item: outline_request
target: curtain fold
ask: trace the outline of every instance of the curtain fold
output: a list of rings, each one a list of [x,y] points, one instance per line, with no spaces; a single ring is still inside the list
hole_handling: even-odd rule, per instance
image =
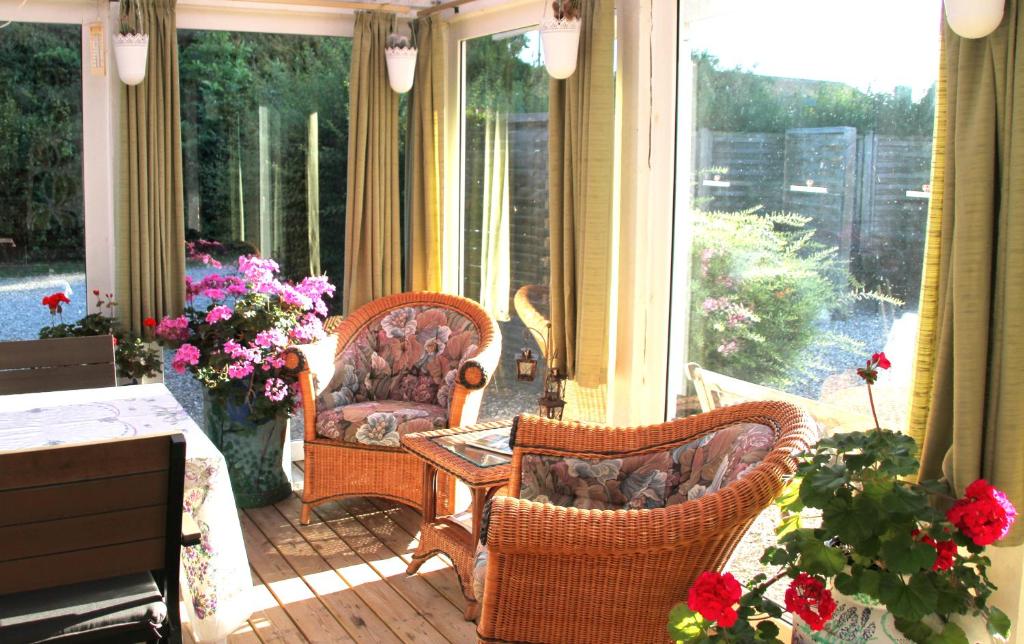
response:
[[[584,4],[577,70],[566,80],[551,80],[549,94],[549,184],[552,340],[558,367],[582,386],[591,387],[607,383],[611,271],[610,261],[613,220],[614,77],[613,72],[614,36],[614,0],[593,0]]]
[[[143,29],[150,37],[145,81],[135,86],[122,86],[120,94],[120,145],[118,199],[116,214],[116,284],[119,318],[126,329],[142,334],[144,318],[180,314],[184,306],[185,244],[183,177],[180,123],[180,100],[176,16],[176,0],[139,0]]]
[[[1018,92],[1024,102],[1024,56],[1024,26],[1019,23],[1023,0],[1010,0],[1002,25],[989,37],[976,40],[961,39],[944,26],[946,98],[946,124],[939,138],[945,160],[940,206],[932,221],[936,228],[929,233],[929,270],[935,271],[935,280],[925,280],[926,296],[934,297],[935,330],[923,326],[920,342],[934,353],[930,382],[918,378],[919,389],[930,389],[923,444],[921,476],[930,478],[944,475],[959,493],[975,479],[984,478],[1005,491],[1018,508],[1024,501],[1024,366],[1024,181],[1019,181],[1024,162],[1024,114],[1014,109]],[[1024,542],[1024,528],[1019,523],[1002,545],[1018,545]],[[915,406],[915,419],[924,413]]]
[[[350,99],[345,252],[343,284],[343,310],[348,313],[371,300],[402,291],[402,270],[398,157],[398,96],[389,86],[384,51],[387,37],[391,30],[394,18],[391,14],[358,12],[356,16],[349,84]]]
[[[510,238],[510,192],[508,134],[507,115],[495,112],[487,115],[485,125],[485,146],[481,238],[481,290],[479,299],[481,306],[499,321],[510,321],[511,271]]]
[[[407,284],[411,291],[440,291],[442,284],[442,246],[441,237],[444,197],[443,186],[444,126],[445,122],[444,99],[447,59],[448,26],[438,14],[415,21],[413,27],[416,31],[418,51],[414,86],[412,90],[409,118],[409,136],[407,146],[408,189]]]

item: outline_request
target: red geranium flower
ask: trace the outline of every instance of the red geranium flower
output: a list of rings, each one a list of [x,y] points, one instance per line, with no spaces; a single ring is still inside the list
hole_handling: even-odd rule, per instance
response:
[[[100,290],[98,289],[93,289],[92,292],[94,295],[98,297],[100,294]]]
[[[803,619],[813,631],[820,631],[831,618],[836,608],[836,604],[831,594],[820,580],[805,573],[801,572],[785,592],[785,604],[787,610]]]
[[[936,551],[936,558],[931,569],[934,571],[943,571],[951,569],[953,567],[957,550],[956,544],[951,540],[937,541],[929,535],[925,535],[918,540],[933,547]],[[922,534],[920,530],[914,529],[912,534],[915,538]]]
[[[157,321],[152,317],[146,317],[143,321],[143,326],[151,328],[157,326]]]
[[[866,361],[865,367],[857,368],[857,375],[861,377],[867,384],[871,385],[876,383],[878,376],[878,369],[890,369],[891,363],[883,352],[872,354],[871,358]]]
[[[986,546],[1005,537],[1015,520],[1017,513],[1015,508],[1003,492],[993,487],[985,479],[979,479],[967,487],[964,497],[956,501],[947,513],[946,518],[978,546]]]
[[[879,368],[888,370],[891,366],[891,364],[884,352],[872,354],[872,360]]]
[[[689,591],[687,604],[690,609],[701,614],[707,620],[716,622],[720,626],[728,628],[734,625],[738,616],[733,607],[739,600],[742,594],[740,584],[730,572],[722,574],[705,570],[697,579]]]

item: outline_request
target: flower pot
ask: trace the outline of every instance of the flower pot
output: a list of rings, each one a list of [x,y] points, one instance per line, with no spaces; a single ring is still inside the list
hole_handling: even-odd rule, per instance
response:
[[[951,29],[958,35],[965,38],[980,38],[989,35],[998,27],[1002,20],[1004,12],[1004,0],[944,0],[947,21]]]
[[[414,48],[385,48],[385,54],[389,83],[394,92],[401,94],[408,92],[412,87],[414,80],[418,49]]]
[[[123,83],[127,85],[137,85],[144,80],[146,72],[149,38],[148,34],[130,33],[128,34],[114,34],[113,39],[113,48],[117,65],[118,74]]]
[[[792,643],[797,644],[825,643],[846,644],[888,643],[912,644],[910,640],[904,637],[895,627],[894,618],[883,605],[865,596],[853,597],[839,592],[833,588],[832,593],[837,605],[832,618],[821,631],[815,632],[799,617],[793,616]]]
[[[255,421],[251,418],[249,406],[233,404],[204,390],[205,432],[226,459],[236,504],[240,508],[259,507],[272,504],[285,498],[292,492],[290,477],[291,465],[287,442],[290,423],[289,416],[283,415],[269,420]]]
[[[545,66],[550,76],[556,79],[565,79],[572,75],[576,69],[578,54],[581,24],[581,20],[577,18],[565,19],[559,19],[546,15],[541,19],[540,32]]]

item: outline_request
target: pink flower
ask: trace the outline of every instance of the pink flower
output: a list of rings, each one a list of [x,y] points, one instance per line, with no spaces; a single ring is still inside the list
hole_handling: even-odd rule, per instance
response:
[[[277,329],[270,329],[272,330],[259,331],[254,341],[255,345],[262,348],[281,347],[287,345],[287,339],[282,332]]]
[[[197,366],[201,355],[198,348],[187,343],[180,346],[177,350],[172,360],[172,366],[177,373],[184,373],[188,366]]]
[[[252,363],[247,361],[237,361],[228,365],[227,370],[228,377],[232,379],[239,379],[244,378],[253,373],[254,367]]]
[[[225,295],[225,290],[218,288],[207,288],[202,291],[201,294],[206,297],[212,300],[217,300],[224,299]]]
[[[190,334],[188,319],[183,315],[176,318],[164,317],[155,329],[155,335],[158,337],[168,341],[174,342],[186,340]]]
[[[717,346],[717,352],[724,356],[727,356],[737,352],[739,348],[738,344],[734,339]]]
[[[278,378],[270,378],[265,382],[264,393],[268,399],[275,402],[280,402],[289,394],[290,390],[287,384],[282,380]]]
[[[219,321],[228,320],[232,317],[234,312],[231,307],[223,305],[219,305],[212,308],[207,314],[205,318],[208,324],[214,324]]]

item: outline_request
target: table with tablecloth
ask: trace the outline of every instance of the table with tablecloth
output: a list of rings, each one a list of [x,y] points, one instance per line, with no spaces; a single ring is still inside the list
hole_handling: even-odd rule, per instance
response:
[[[188,618],[195,638],[200,641],[212,641],[224,638],[244,622],[251,613],[252,581],[226,463],[219,451],[161,383],[134,386],[0,396],[0,452],[166,433],[182,432],[186,439],[186,459],[184,510],[192,516],[200,530],[201,540],[198,545],[181,548],[181,587]]]

